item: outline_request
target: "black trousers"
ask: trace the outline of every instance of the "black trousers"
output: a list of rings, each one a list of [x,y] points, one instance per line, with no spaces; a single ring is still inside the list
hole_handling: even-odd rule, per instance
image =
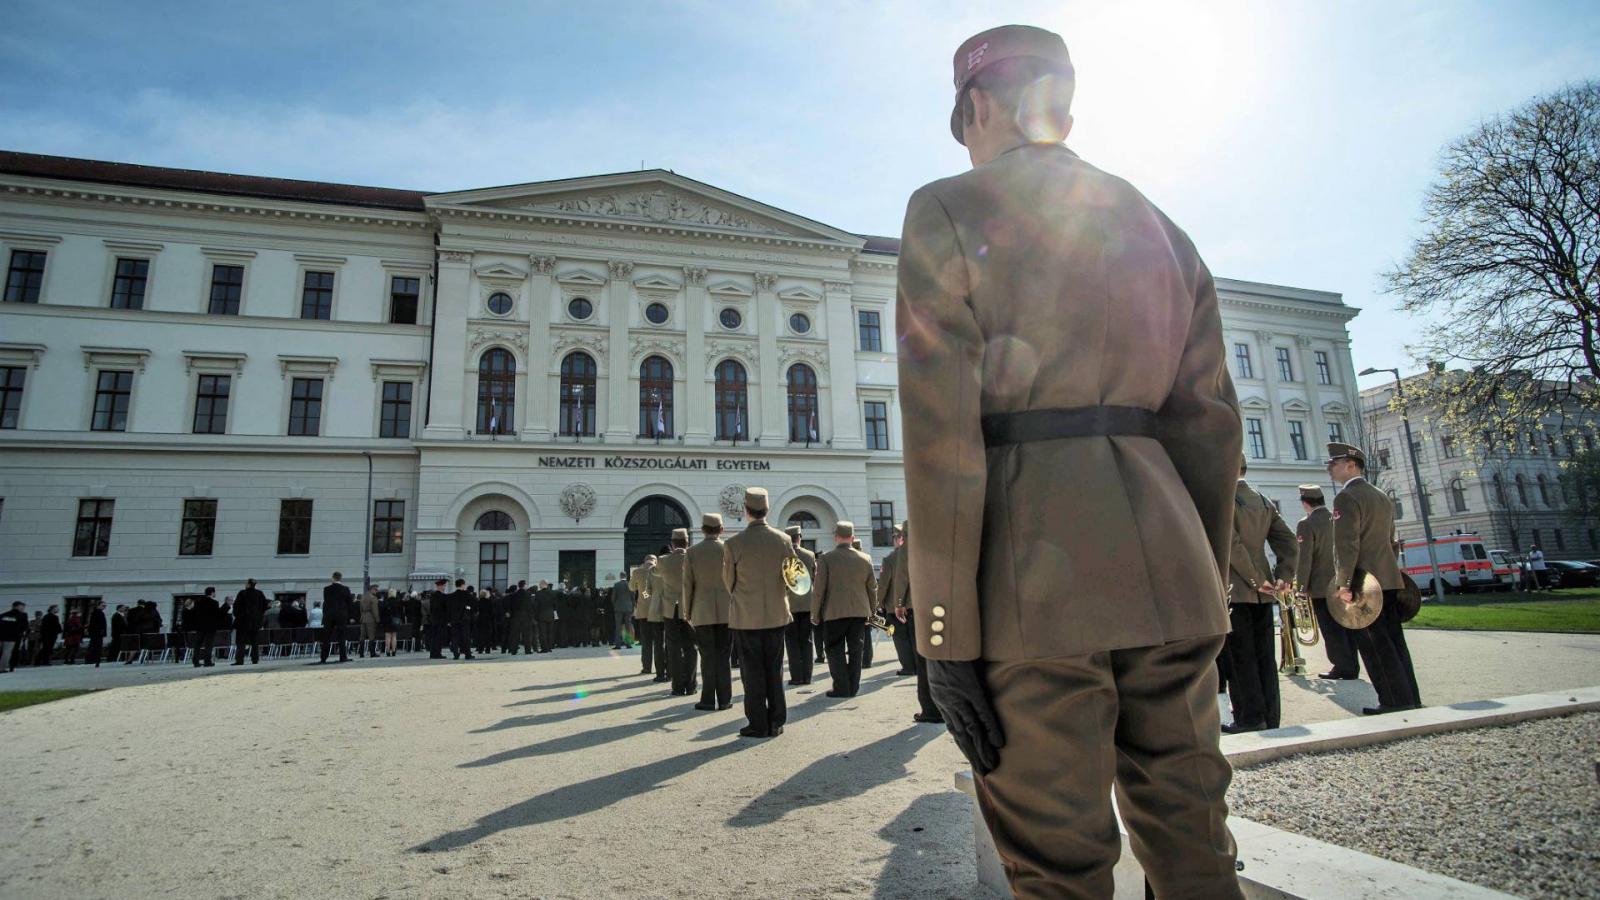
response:
[[[213,663],[213,651],[216,631],[193,632],[192,647],[193,653],[192,662],[195,667]]]
[[[785,633],[788,626],[778,626],[773,628],[733,630],[734,640],[739,649],[741,678],[744,692],[744,707],[750,729],[762,735],[770,735],[774,729],[783,726],[786,721],[786,711],[783,680],[783,660],[785,649]]]
[[[445,638],[445,624],[438,621],[430,621],[426,626],[426,640],[431,659],[442,657]]]
[[[668,674],[668,666],[670,659],[667,652],[667,642],[666,621],[649,622],[651,651],[654,671],[658,678]]]
[[[1272,612],[1275,604],[1267,603],[1230,603],[1231,631],[1224,642],[1230,665],[1229,693],[1233,709],[1233,718],[1236,726],[1263,724],[1269,728],[1277,728],[1280,722],[1281,709]]]
[[[348,654],[346,645],[341,636],[343,625],[324,625],[319,629],[320,657],[320,662],[327,662],[331,646],[337,643],[339,661],[348,661]]]
[[[820,630],[825,633],[826,659],[833,685],[833,692],[855,697],[859,689],[863,662],[862,656],[866,625],[865,617],[852,617],[826,621]]]
[[[461,619],[452,622],[453,656],[464,656],[473,657],[473,622],[469,619]]]
[[[902,623],[895,617],[886,619],[896,627],[893,639],[894,646],[899,663],[900,671],[909,673],[915,671],[916,665],[915,633],[912,623],[912,612],[907,608],[907,620]],[[891,617],[893,612],[891,608]]]
[[[539,652],[551,652],[555,648],[558,621],[554,620],[538,621],[537,628],[537,639]]]
[[[791,683],[802,684],[811,682],[813,671],[813,630],[809,611],[798,611],[793,613],[793,620],[786,628],[786,638],[788,658],[789,678]]]
[[[731,632],[726,624],[699,626],[694,629],[699,648],[702,681],[700,705],[721,707],[731,705]]]
[[[1330,662],[1332,674],[1339,676],[1358,677],[1361,670],[1354,634],[1334,619],[1329,610],[1327,598],[1313,598],[1312,602],[1325,650]]]
[[[897,625],[896,640],[898,650],[900,632],[904,632],[909,638],[912,660],[911,669],[915,672],[917,696],[921,716],[932,718],[942,718],[942,714],[932,700],[928,680],[926,659],[917,651],[915,641],[915,617],[909,606],[906,611],[906,622]]]
[[[1378,696],[1380,706],[1392,708],[1420,705],[1420,693],[1399,617],[1397,591],[1385,590],[1382,610],[1377,620],[1367,627],[1353,633],[1357,647]]]
[[[526,617],[515,617],[510,620],[510,634],[508,640],[508,649],[513,653],[517,653],[519,646],[525,654],[532,654],[535,650],[534,626],[532,618]]]
[[[874,663],[874,633],[872,628],[864,624],[863,641],[863,649],[862,658],[864,667],[871,667]]]
[[[88,664],[98,666],[102,658],[103,642],[103,636],[91,634],[87,637],[88,647],[86,662]]]
[[[687,695],[696,689],[698,658],[697,642],[693,627],[685,620],[674,618],[664,622],[672,687],[673,693]]]
[[[235,635],[236,639],[233,662],[239,664],[243,662],[246,645],[250,648],[251,661],[258,663],[260,651],[260,628],[251,628],[249,629],[236,629]]]
[[[826,637],[824,632],[823,623],[818,622],[814,622],[812,630],[813,634],[813,640],[815,647],[815,663],[822,663],[826,661]]]

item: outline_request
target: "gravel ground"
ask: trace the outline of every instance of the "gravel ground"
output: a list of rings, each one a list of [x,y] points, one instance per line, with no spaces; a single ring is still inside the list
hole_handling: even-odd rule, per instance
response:
[[[1228,797],[1232,814],[1528,898],[1600,898],[1600,785],[1597,780],[1600,746],[1600,713],[1587,713],[1506,726],[1410,739],[1388,745],[1294,758],[1236,772]]]

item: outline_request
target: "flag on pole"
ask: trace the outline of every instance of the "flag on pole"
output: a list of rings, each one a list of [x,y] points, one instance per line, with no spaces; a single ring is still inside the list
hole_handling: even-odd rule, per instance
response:
[[[813,406],[810,416],[808,442],[814,442],[819,441],[816,409]]]
[[[497,400],[491,399],[491,415],[489,421],[489,433],[492,435],[498,433],[497,404]]]
[[[664,417],[664,398],[658,392],[657,397],[657,404],[655,424],[656,434],[655,436],[659,438],[665,434],[667,430]]]
[[[735,409],[734,432],[734,439],[735,441],[741,438],[743,433],[742,408],[736,405]]]

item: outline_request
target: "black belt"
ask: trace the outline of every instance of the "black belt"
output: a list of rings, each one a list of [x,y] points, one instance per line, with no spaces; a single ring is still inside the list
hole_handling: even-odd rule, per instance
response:
[[[1086,436],[1130,436],[1159,437],[1159,421],[1156,413],[1148,409],[1123,406],[1087,406],[1085,407],[1042,409],[984,415],[981,424],[985,445],[989,447]]]

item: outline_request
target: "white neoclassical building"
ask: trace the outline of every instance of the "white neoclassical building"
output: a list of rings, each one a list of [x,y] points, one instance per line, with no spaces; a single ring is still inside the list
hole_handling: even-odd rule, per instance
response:
[[[854,519],[875,558],[888,552],[890,523],[905,515],[893,332],[897,240],[854,234],[666,171],[654,170],[437,194],[0,153],[0,259],[7,268],[0,341],[0,597],[33,603],[173,599],[215,583],[227,594],[249,576],[277,595],[312,592],[336,569],[389,586],[446,572],[486,586],[539,578],[603,582],[709,510],[740,526],[737,498],[747,484],[770,489],[778,523],[800,522],[815,541],[838,519]],[[1322,478],[1320,442],[1359,427],[1346,324],[1355,313],[1335,294],[1218,280],[1255,483],[1276,500],[1292,500],[1296,483]]]

